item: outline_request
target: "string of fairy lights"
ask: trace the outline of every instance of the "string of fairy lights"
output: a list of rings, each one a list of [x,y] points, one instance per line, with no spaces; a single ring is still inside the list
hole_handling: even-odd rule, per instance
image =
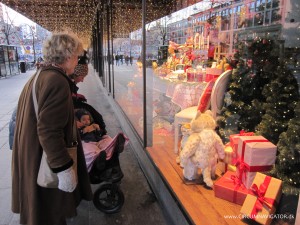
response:
[[[86,0],[53,0],[49,1],[39,0],[3,0],[2,3],[20,13],[46,29],[50,31],[58,31],[68,29],[78,34],[78,35],[88,47],[91,36],[93,26],[95,26],[96,13],[97,9],[100,9],[100,13],[106,15],[106,7],[100,4],[108,4],[110,1]],[[142,0],[112,0],[112,13],[113,17],[112,30],[112,34],[127,34],[142,27]],[[147,0],[146,20],[149,22],[169,14],[171,9],[173,9],[177,1],[169,0],[164,0],[160,1],[154,0]]]
[[[50,31],[58,31],[68,29],[78,34],[78,35],[83,41],[85,45],[88,45],[90,38],[97,8],[98,1],[94,0],[84,0],[80,1],[72,0],[63,0],[65,1],[57,0],[48,1],[40,0],[3,0],[2,3],[13,9],[46,29]]]
[[[113,21],[112,28],[113,32],[121,34],[128,34],[133,31],[142,28],[142,0],[130,0],[126,1],[122,0],[113,0]],[[162,1],[146,0],[146,23],[156,20],[165,16],[171,13],[176,7],[176,1],[172,0]]]

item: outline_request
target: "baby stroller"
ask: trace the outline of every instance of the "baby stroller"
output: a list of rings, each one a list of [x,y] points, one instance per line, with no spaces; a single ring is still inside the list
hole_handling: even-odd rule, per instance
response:
[[[112,214],[120,211],[124,203],[125,198],[123,193],[120,187],[121,180],[124,176],[120,166],[119,159],[119,155],[122,151],[124,147],[124,140],[123,135],[118,135],[116,141],[115,147],[113,151],[112,156],[107,160],[105,151],[101,151],[95,160],[89,174],[91,184],[99,184],[99,186],[94,193],[93,202],[96,208],[101,211],[108,214]],[[93,107],[88,104],[84,102],[77,102],[77,104],[74,104],[77,109],[79,108],[87,110],[91,114],[94,119],[94,121],[100,125],[103,131],[102,130],[104,136],[107,133],[105,129],[105,124],[103,120],[102,115],[96,111]]]
[[[120,211],[124,203],[124,195],[122,191],[119,186],[124,175],[121,169],[119,161],[119,153],[120,153],[119,149],[123,149],[122,144],[118,143],[116,144],[116,148],[114,151],[112,157],[108,160],[106,160],[106,152],[104,151],[101,152],[95,161],[91,170],[89,174],[91,184],[100,184],[94,194],[93,201],[94,204],[97,209],[105,213],[110,214],[115,213]]]

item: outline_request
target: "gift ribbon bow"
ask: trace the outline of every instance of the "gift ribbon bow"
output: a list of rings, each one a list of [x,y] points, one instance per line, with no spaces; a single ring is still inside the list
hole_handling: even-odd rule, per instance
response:
[[[254,133],[252,132],[246,132],[243,130],[241,130],[239,134],[236,134],[232,135],[236,137],[237,136],[254,136]],[[230,144],[233,149],[235,149],[234,143],[231,141],[230,140]]]
[[[239,134],[241,136],[252,136],[255,134],[252,132],[246,132],[243,130],[241,130]]]
[[[239,170],[239,177],[238,179],[242,180],[242,179],[244,175],[244,179],[246,179],[246,173],[248,169],[249,171],[249,166],[245,163],[243,159],[239,158],[235,160],[234,164]]]
[[[236,190],[240,187],[242,187],[243,190],[245,188],[244,184],[243,184],[241,179],[238,177],[234,175],[230,175],[232,176],[230,177],[233,182],[235,185],[235,189],[233,190]]]
[[[244,158],[246,145],[247,143],[258,142],[270,142],[266,139],[263,139],[259,140],[244,140],[242,144],[242,152],[241,157],[237,157],[239,158],[234,162],[235,166],[237,166],[239,170],[239,177],[241,180],[244,175],[246,179],[246,172],[251,172],[266,171],[270,170],[272,167],[272,165],[256,166],[250,166],[244,162]]]
[[[271,180],[271,178],[270,176],[266,176],[263,183],[259,187],[255,184],[252,185],[250,190],[250,194],[254,195],[257,199],[252,210],[251,214],[251,218],[255,218],[258,212],[261,211],[264,205],[268,208],[271,209],[275,202],[275,199],[265,197],[265,194],[267,190]]]
[[[237,201],[237,190],[241,187],[243,190],[245,187],[242,182],[239,178],[240,177],[234,176],[236,175],[231,175],[230,178],[231,182],[233,182],[235,186],[234,185],[233,202],[236,203]]]

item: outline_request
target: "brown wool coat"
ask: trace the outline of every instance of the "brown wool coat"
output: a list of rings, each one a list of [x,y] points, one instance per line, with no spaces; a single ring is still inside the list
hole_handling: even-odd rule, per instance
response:
[[[92,200],[92,193],[80,140],[78,148],[78,185],[73,193],[64,192],[58,189],[44,188],[37,185],[37,176],[43,148],[47,154],[50,166],[53,168],[60,168],[67,164],[71,159],[67,152],[66,147],[71,144],[72,138],[72,126],[74,119],[74,112],[68,77],[60,70],[54,67],[45,67],[41,73],[37,81],[36,86],[37,100],[38,98],[39,118],[38,123],[35,115],[32,97],[32,90],[33,76],[26,84],[21,94],[19,99],[13,149],[12,164],[12,212],[20,214],[20,223],[31,225],[49,225],[58,224],[60,219],[64,217],[72,217],[76,215],[76,208],[82,199],[88,200]]]

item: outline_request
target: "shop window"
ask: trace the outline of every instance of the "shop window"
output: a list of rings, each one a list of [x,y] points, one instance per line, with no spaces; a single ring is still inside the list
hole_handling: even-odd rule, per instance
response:
[[[0,64],[0,78],[2,76],[6,76],[7,75],[6,70],[5,64]]]
[[[8,50],[7,47],[4,47],[3,49],[4,53],[3,51],[5,63],[6,62],[10,61],[9,60],[8,54]]]
[[[256,13],[254,17],[254,26],[259,26],[263,25],[264,21],[264,13],[262,12],[258,12],[260,13]]]
[[[272,4],[272,0],[267,0],[266,3],[266,7],[267,9],[271,8]]]
[[[276,23],[280,22],[281,18],[281,10],[279,9],[274,9],[273,11],[272,9],[271,19],[272,23]]]
[[[218,76],[221,70],[225,68],[224,63],[217,65],[216,70],[208,70],[213,60],[221,62],[220,58],[229,58],[233,56],[239,44],[254,40],[258,37],[266,37],[278,40],[284,36],[280,26],[262,26],[281,22],[281,11],[277,0],[252,0],[250,1],[234,1],[235,7],[230,9],[231,4],[225,4],[218,8],[208,10],[200,14],[190,15],[192,19],[190,23],[185,20],[179,20],[167,26],[167,45],[162,44],[159,40],[159,32],[152,29],[147,33],[146,50],[146,65],[141,64],[141,58],[142,40],[140,35],[138,40],[133,40],[129,38],[114,42],[114,52],[120,54],[133,54],[134,58],[132,66],[124,64],[114,67],[114,92],[116,101],[121,107],[139,136],[143,139],[144,130],[148,132],[146,137],[154,141],[147,142],[147,147],[153,147],[153,151],[157,151],[161,158],[168,157],[174,154],[174,116],[183,109],[196,106],[205,86],[205,77]],[[283,46],[275,51],[284,53],[286,46],[291,46],[288,63],[299,83],[300,80],[299,53],[297,48],[299,41],[291,42],[292,35],[286,35],[287,40],[280,40]],[[195,39],[191,41],[190,37],[195,38],[198,31],[198,36],[203,34],[202,40]],[[230,105],[230,94],[228,94],[225,104]],[[233,126],[238,126],[236,120],[232,118]],[[251,71],[247,78],[256,77]],[[146,87],[143,86],[143,75],[146,79]],[[221,23],[218,28],[217,18],[221,18]],[[206,74],[206,71],[213,71],[217,74]],[[147,128],[144,127],[144,119],[147,120]],[[144,66],[147,73],[143,74],[142,66]],[[174,163],[175,167],[180,171],[179,165]],[[246,58],[241,59],[250,64]],[[143,110],[147,110],[145,118]],[[110,47],[104,44],[105,49]],[[260,48],[264,48],[263,42]],[[111,68],[107,65],[106,70]],[[143,105],[146,100],[147,106]],[[245,47],[245,51],[250,48]]]
[[[271,22],[271,11],[266,11],[265,24],[265,25],[269,25]]]
[[[250,11],[251,12],[255,12],[255,2],[251,2],[253,3],[250,3],[250,9],[249,7]]]
[[[0,61],[1,71],[0,75],[3,76],[7,76],[12,75],[19,74],[19,65],[17,53],[17,48],[14,46],[9,46],[1,45],[0,48]]]
[[[222,17],[221,18],[221,29],[222,31],[227,30],[230,28],[230,16],[224,16]]]
[[[280,0],[273,0],[272,8],[276,8],[279,7]]]
[[[265,2],[262,0],[257,0],[256,3],[255,11],[257,12],[262,11],[264,10],[265,6]]]

